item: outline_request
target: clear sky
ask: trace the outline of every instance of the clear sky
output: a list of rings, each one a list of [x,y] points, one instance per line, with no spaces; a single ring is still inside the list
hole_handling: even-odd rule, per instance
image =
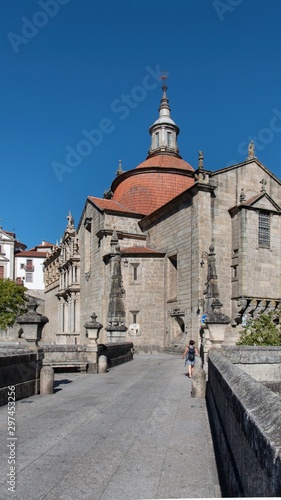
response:
[[[67,223],[66,215],[71,211],[77,225],[88,195],[102,197],[113,181],[120,158],[125,170],[133,169],[146,158],[150,145],[149,126],[157,119],[161,90],[160,71],[168,72],[168,94],[173,118],[181,130],[178,141],[181,156],[196,169],[198,149],[203,150],[206,169],[215,170],[246,159],[248,142],[255,137],[257,158],[277,176],[281,178],[281,29],[281,0],[85,0],[5,0],[0,4],[1,106],[0,134],[1,192],[0,223],[4,229],[16,232],[17,237],[30,248],[44,240],[55,243],[63,233]]]

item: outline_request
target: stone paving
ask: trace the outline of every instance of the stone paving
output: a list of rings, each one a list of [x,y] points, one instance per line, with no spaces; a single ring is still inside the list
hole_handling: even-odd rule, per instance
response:
[[[191,381],[185,375],[185,368],[180,355],[135,355],[134,361],[112,368],[108,373],[96,375],[72,373],[56,374],[55,391],[53,395],[35,396],[16,402],[16,480],[15,492],[8,492],[7,474],[10,470],[8,441],[7,406],[0,407],[1,445],[2,454],[0,466],[0,500],[10,498],[25,500],[55,499],[70,500],[84,499],[95,500],[115,500],[189,498],[217,498],[221,496],[206,408],[205,400],[191,398]]]

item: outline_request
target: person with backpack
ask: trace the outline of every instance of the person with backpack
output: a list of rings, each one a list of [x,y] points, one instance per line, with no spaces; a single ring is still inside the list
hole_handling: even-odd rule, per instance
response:
[[[195,341],[190,339],[189,344],[186,348],[184,353],[182,357],[183,359],[185,356],[185,364],[188,368],[188,372],[185,374],[190,378],[191,378],[193,374],[195,363],[195,358],[198,354],[198,352],[195,346]]]

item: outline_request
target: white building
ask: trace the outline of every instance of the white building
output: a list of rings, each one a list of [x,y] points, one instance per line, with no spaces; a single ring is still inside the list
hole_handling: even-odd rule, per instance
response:
[[[5,231],[0,227],[0,278],[4,279],[8,279],[15,280],[15,261],[14,257],[17,252],[25,251],[26,245],[16,240],[16,234],[13,232]]]
[[[50,252],[54,249],[55,245],[42,240],[42,243],[28,250],[24,250],[20,252],[15,255],[15,277],[16,281],[24,283],[25,287],[31,290],[44,290],[44,283],[43,262],[47,257]]]

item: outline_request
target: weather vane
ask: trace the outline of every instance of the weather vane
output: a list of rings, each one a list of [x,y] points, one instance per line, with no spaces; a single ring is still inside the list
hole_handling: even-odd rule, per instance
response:
[[[166,81],[168,77],[168,73],[165,71],[163,71],[161,77],[160,75],[160,79],[163,81],[162,90],[165,91],[166,91],[168,87],[167,88]]]

